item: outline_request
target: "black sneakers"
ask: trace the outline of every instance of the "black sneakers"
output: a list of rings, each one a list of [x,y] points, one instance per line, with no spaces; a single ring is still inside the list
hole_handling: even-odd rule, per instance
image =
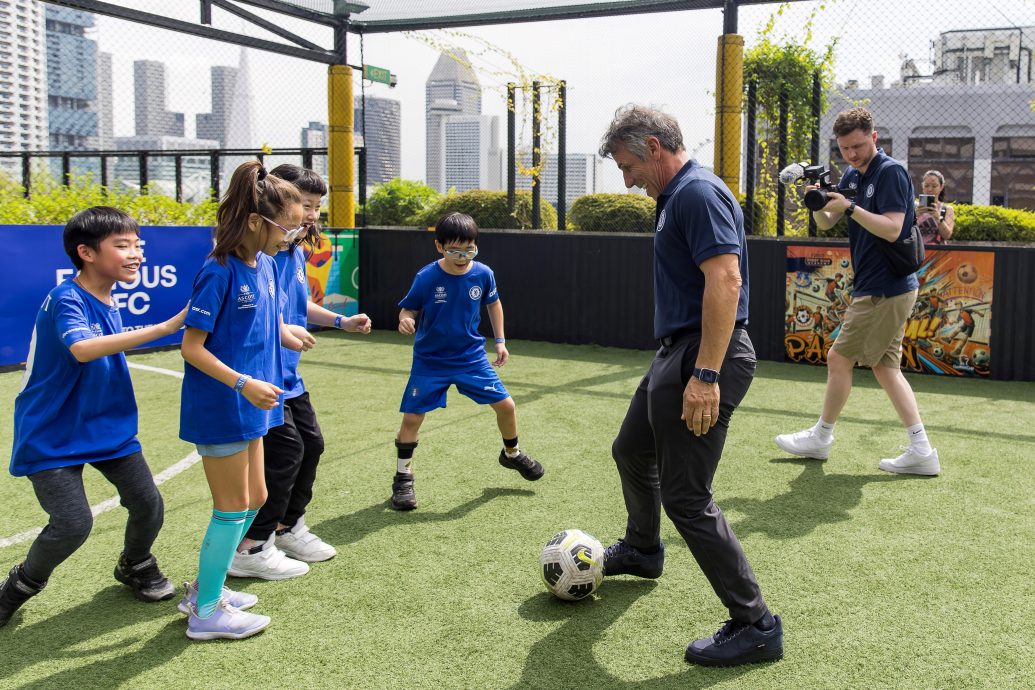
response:
[[[401,511],[414,510],[417,506],[417,502],[414,489],[414,480],[413,473],[409,474],[397,472],[394,477],[392,487],[393,494],[391,501],[391,505],[393,509]]]
[[[115,579],[131,588],[136,598],[146,602],[155,602],[172,598],[176,592],[173,585],[158,568],[156,558],[150,554],[143,560],[132,565],[123,552],[120,556],[114,572]]]
[[[626,574],[644,578],[653,579],[660,577],[663,571],[664,559],[664,544],[659,544],[659,551],[654,554],[646,554],[627,544],[623,538],[605,549],[604,560],[604,576],[612,576]]]
[[[500,453],[499,460],[499,464],[506,468],[518,471],[524,479],[531,481],[537,480],[543,476],[545,471],[541,464],[522,451],[514,458],[508,457],[504,448]]]
[[[763,631],[755,625],[729,620],[712,636],[694,641],[686,648],[685,661],[705,666],[730,666],[779,660],[783,655],[783,640],[782,621],[778,615],[774,615],[775,625],[769,630]]]
[[[21,565],[15,565],[6,579],[0,584],[0,627],[4,626],[25,601],[37,594],[47,585],[46,580],[42,583],[36,583],[28,579],[21,571]]]

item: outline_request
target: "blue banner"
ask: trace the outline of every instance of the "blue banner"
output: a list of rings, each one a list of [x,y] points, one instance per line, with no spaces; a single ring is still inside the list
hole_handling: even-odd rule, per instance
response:
[[[4,288],[0,297],[0,365],[17,365],[25,362],[37,313],[49,291],[65,280],[75,275],[76,271],[63,247],[63,226],[0,225],[0,245],[5,248]],[[193,279],[212,247],[211,228],[203,227],[142,227],[140,233],[145,258],[135,280],[130,283],[117,282],[111,295],[121,314],[124,330],[136,329],[159,323],[173,316],[185,306],[191,295]],[[181,333],[149,342],[146,347],[179,344]]]

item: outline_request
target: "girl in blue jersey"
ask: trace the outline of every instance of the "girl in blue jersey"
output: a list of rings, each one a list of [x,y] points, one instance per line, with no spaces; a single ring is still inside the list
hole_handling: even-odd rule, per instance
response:
[[[242,639],[262,631],[271,619],[243,611],[256,603],[257,597],[224,589],[223,584],[236,547],[266,499],[262,438],[269,428],[283,423],[281,345],[299,352],[307,346],[285,329],[281,316],[281,300],[276,265],[271,257],[287,246],[287,237],[301,227],[303,213],[300,195],[294,186],[269,174],[257,160],[238,166],[217,212],[214,249],[195,279],[181,351],[186,363],[181,402],[180,437],[197,445],[213,500],[212,516],[200,550],[198,579],[189,585],[179,608],[189,614],[187,637],[199,640],[219,638]]]
[[[309,569],[308,563],[328,560],[336,555],[336,550],[310,531],[305,522],[305,511],[312,497],[317,468],[324,446],[324,439],[306,387],[298,371],[299,353],[284,347],[282,354],[284,369],[283,424],[270,428],[263,440],[265,476],[268,497],[234,555],[228,575],[278,580],[304,575]],[[316,342],[306,328],[307,323],[363,333],[370,333],[370,319],[364,314],[345,317],[319,306],[310,299],[306,271],[306,251],[314,251],[322,239],[318,225],[321,201],[328,190],[323,180],[315,171],[284,163],[272,170],[272,175],[292,183],[300,192],[303,204],[303,231],[289,239],[289,247],[275,256],[281,287],[286,297],[283,314],[284,322],[296,337],[312,346]]]
[[[446,405],[446,393],[451,384],[476,403],[491,405],[504,442],[498,460],[502,466],[519,472],[525,480],[535,481],[544,475],[544,467],[518,448],[516,406],[493,367],[504,366],[510,357],[505,345],[503,312],[493,273],[489,267],[473,260],[477,255],[478,226],[469,215],[454,212],[442,217],[435,229],[435,247],[443,257],[419,270],[409,292],[400,303],[399,332],[408,335],[416,334],[411,373],[401,404],[403,420],[395,442],[397,449],[397,470],[393,480],[392,507],[397,510],[412,510],[417,506],[412,469],[412,456],[418,440],[418,432],[427,412]],[[480,308],[485,304],[495,337],[496,359],[491,366],[485,351],[485,339],[479,334]]]
[[[36,318],[22,386],[15,400],[13,447],[9,471],[15,476],[27,476],[49,521],[30,548],[24,562],[14,567],[0,586],[0,626],[4,625],[24,602],[42,590],[54,569],[79,548],[92,530],[93,518],[83,485],[83,465],[90,464],[118,489],[122,505],[128,509],[124,550],[115,568],[115,578],[132,588],[137,598],[149,602],[172,598],[175,589],[159,569],[150,549],[163,523],[163,503],[137,440],[137,407],[124,351],[179,331],[186,309],[170,320],[137,330],[123,331],[119,308],[112,302],[111,293],[116,281],[133,282],[143,260],[138,224],[130,216],[112,207],[92,207],[73,215],[63,231],[64,248],[79,272],[50,291]]]

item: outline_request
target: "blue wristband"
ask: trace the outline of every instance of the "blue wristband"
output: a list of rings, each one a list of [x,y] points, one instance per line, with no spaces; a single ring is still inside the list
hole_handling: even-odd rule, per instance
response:
[[[251,379],[252,377],[248,375],[241,375],[234,386],[234,390],[238,393],[241,393],[247,381]]]
[[[495,343],[498,344],[502,344],[506,343],[505,338],[496,337],[498,338],[495,338]]]
[[[342,315],[338,315],[335,319],[334,324],[334,328],[337,329],[341,329],[341,324],[343,317]]]

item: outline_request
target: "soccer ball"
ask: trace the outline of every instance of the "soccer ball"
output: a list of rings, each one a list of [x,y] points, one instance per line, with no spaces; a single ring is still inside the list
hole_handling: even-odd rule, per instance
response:
[[[848,268],[849,264],[850,263],[848,259],[841,259],[840,264],[841,268]]]
[[[541,576],[548,590],[560,599],[572,601],[580,600],[592,594],[599,586],[603,579],[603,570],[604,548],[596,538],[580,530],[570,529],[559,532],[548,541],[540,556]]]
[[[930,352],[934,358],[941,360],[944,355],[944,350],[941,345],[936,343],[931,347]]]
[[[976,349],[971,355],[971,360],[977,368],[987,368],[990,362],[990,355],[988,351],[984,349]]]
[[[969,263],[963,263],[958,266],[956,273],[959,280],[965,284],[971,284],[978,278],[978,272],[975,266]]]

